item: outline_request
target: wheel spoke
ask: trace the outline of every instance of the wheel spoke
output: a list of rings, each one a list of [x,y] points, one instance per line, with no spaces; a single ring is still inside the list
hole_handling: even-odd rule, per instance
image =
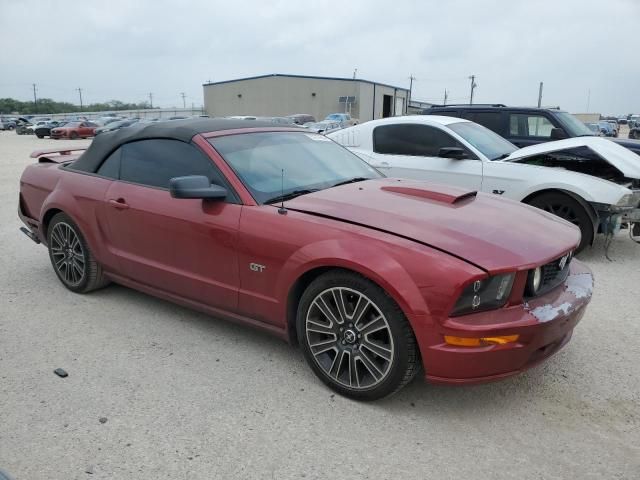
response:
[[[336,356],[335,356],[331,366],[327,373],[332,377],[337,380],[339,378],[341,370],[341,366],[343,362],[345,354],[345,350],[340,350],[342,351],[337,351]]]
[[[310,343],[309,345],[313,354],[316,356],[335,348],[336,338],[331,338],[329,339],[325,339],[314,343]]]
[[[356,358],[354,354],[350,352],[349,355],[349,383],[351,387],[360,387],[360,383],[356,361]]]
[[[332,290],[333,297],[339,316],[339,323],[345,323],[348,319],[344,302],[344,296],[341,289],[336,288]]]
[[[381,316],[377,316],[368,323],[359,329],[361,334],[365,336],[388,327],[385,319]]]
[[[335,334],[332,329],[330,325],[325,325],[313,320],[309,319],[307,326],[307,331],[326,335],[333,335],[335,338]]]
[[[336,323],[340,323],[337,317],[334,313],[331,308],[326,302],[322,296],[320,296],[315,300],[313,304],[317,307],[326,318],[326,319],[330,321],[332,326]]]
[[[392,360],[392,351],[388,348],[379,344],[368,339],[365,339],[362,343],[362,348],[370,351],[379,357],[383,359],[388,362]]]
[[[67,285],[72,286],[80,284],[84,277],[86,261],[85,254],[79,237],[75,230],[68,224],[61,222],[55,225],[51,231],[50,244],[50,253],[52,262],[60,277]]]
[[[363,317],[365,312],[367,311],[370,304],[369,300],[364,297],[365,296],[360,296],[357,302],[352,315],[352,322],[357,328],[359,323]]]
[[[367,353],[362,350],[361,349],[359,358],[365,367],[376,381],[382,376],[382,373],[371,359],[369,358]]]

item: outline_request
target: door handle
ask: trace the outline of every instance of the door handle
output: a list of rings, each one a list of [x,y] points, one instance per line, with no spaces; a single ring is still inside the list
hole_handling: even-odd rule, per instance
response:
[[[115,208],[120,209],[127,209],[130,207],[129,206],[122,197],[118,199],[110,199],[109,198],[108,203]]]

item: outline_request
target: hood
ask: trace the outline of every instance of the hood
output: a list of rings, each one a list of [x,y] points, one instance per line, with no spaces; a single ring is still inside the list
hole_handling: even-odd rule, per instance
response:
[[[521,159],[541,154],[554,152],[579,147],[587,147],[616,168],[627,178],[640,179],[640,159],[636,153],[609,139],[595,136],[593,137],[578,137],[562,140],[543,143],[522,148],[514,152],[502,161],[509,162],[516,162]]]
[[[619,138],[612,138],[608,140],[631,150],[636,154],[640,154],[640,140],[629,139]]]
[[[285,203],[289,209],[365,226],[417,241],[461,258],[491,273],[525,268],[546,263],[561,256],[578,245],[580,236],[578,228],[563,220],[537,209],[503,198],[448,186],[405,180],[385,178],[344,185],[301,196]]]

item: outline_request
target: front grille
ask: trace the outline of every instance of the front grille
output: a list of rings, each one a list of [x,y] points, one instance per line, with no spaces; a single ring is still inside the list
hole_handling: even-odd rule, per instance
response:
[[[572,256],[565,259],[563,269],[560,265],[563,257],[544,265],[542,268],[543,278],[540,291],[548,291],[554,288],[564,281],[567,278],[569,270],[569,266]]]
[[[541,285],[538,291],[535,295],[528,294],[529,298],[540,296],[554,289],[565,281],[569,273],[569,265],[574,255],[570,254],[566,257],[564,256],[542,266],[542,278]],[[560,266],[563,262],[562,258],[565,258],[563,268]]]

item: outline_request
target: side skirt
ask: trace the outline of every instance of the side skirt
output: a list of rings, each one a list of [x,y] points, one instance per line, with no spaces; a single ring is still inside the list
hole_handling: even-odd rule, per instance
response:
[[[114,282],[133,289],[183,306],[206,314],[211,316],[246,325],[265,331],[289,343],[289,338],[286,328],[281,328],[254,319],[216,308],[210,306],[193,300],[187,299],[159,289],[145,285],[125,277],[109,272],[105,272],[105,275]]]

